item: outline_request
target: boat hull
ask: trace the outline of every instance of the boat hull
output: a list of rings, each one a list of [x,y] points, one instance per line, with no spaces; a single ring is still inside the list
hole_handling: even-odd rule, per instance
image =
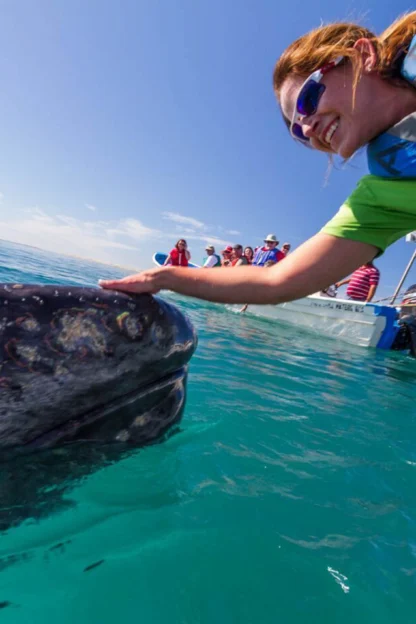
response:
[[[277,305],[249,305],[246,313],[261,317],[279,321],[311,330],[326,337],[335,338],[357,346],[390,349],[393,344],[399,328],[397,321],[398,315],[396,308],[385,306],[317,296],[311,296],[297,300]]]

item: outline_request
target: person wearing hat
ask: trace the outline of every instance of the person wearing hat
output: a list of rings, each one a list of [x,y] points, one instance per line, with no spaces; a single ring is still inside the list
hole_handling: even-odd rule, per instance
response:
[[[203,259],[203,268],[209,268],[220,267],[221,265],[221,260],[219,256],[215,253],[215,249],[213,245],[207,245],[205,249],[207,253],[207,257]]]
[[[233,249],[231,245],[227,245],[221,252],[223,257],[221,262],[221,266],[226,267],[232,266],[231,265],[231,256],[233,252]]]
[[[278,242],[277,238],[275,234],[269,234],[264,240],[265,246],[259,248],[256,252],[252,264],[256,266],[263,266],[270,260],[276,263],[285,258],[285,254],[284,254],[277,248]]]

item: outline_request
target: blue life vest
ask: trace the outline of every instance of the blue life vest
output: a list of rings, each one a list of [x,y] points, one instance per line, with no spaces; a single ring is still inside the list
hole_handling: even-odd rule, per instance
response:
[[[412,113],[386,132],[380,135],[371,141],[367,148],[368,166],[371,174],[382,177],[395,178],[412,178],[416,177],[416,113]]]
[[[255,254],[252,264],[258,266],[264,266],[267,261],[271,260],[274,262],[278,262],[278,254],[279,250],[276,248],[270,250],[268,249],[264,250],[260,247]]]
[[[416,178],[416,113],[412,113],[403,119],[397,124],[371,141],[367,147],[368,166],[371,174],[382,177],[395,178]],[[401,76],[416,88],[416,36],[414,36],[410,44],[401,68]]]

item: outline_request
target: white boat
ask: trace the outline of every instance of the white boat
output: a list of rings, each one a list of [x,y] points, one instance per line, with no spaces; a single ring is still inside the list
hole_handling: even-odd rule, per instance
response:
[[[381,349],[410,350],[412,354],[416,356],[416,303],[405,305],[394,305],[404,282],[416,258],[416,250],[412,256],[399,282],[394,294],[387,305],[361,302],[324,296],[317,294],[287,303],[275,305],[249,305],[245,313],[282,322],[311,330],[321,335],[333,338],[362,347],[371,347]],[[416,242],[416,231],[406,237],[406,242]]]
[[[313,295],[292,302],[275,305],[249,305],[245,313],[261,317],[275,320],[305,328],[325,336],[335,338],[358,346],[391,349],[399,329],[399,308],[374,304],[369,304],[334,298],[330,298]]]

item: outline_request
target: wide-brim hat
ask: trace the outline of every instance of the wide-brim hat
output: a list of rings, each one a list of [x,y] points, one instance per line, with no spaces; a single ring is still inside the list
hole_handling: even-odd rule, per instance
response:
[[[264,242],[274,242],[278,243],[279,242],[275,234],[269,234],[264,240]]]
[[[215,249],[213,245],[207,245],[205,248],[205,250],[210,250],[215,251]]]

